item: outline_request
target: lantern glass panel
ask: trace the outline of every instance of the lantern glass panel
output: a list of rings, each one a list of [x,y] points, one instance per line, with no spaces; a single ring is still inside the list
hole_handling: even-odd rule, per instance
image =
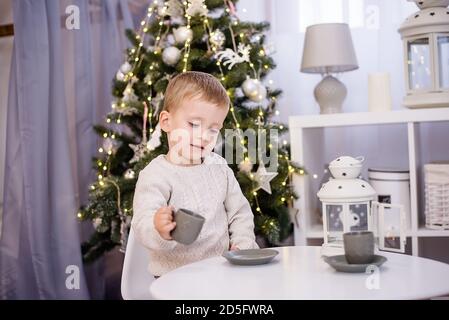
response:
[[[362,203],[360,204],[350,204],[349,207],[348,224],[350,228],[350,231],[367,231],[368,229],[368,212],[369,208],[367,203]]]
[[[343,227],[343,205],[326,205],[327,233],[328,243],[337,242],[342,240],[342,234],[344,230]]]
[[[385,248],[400,249],[401,244],[400,239],[401,221],[400,210],[395,207],[389,207],[385,208],[383,225],[384,235],[384,244]]]
[[[408,42],[408,65],[409,87],[410,90],[416,90],[427,89],[431,88],[432,84],[430,66],[430,55],[429,38],[421,38],[419,39],[415,39]]]
[[[446,35],[437,37],[438,53],[439,75],[439,82],[440,88],[449,89],[449,35]]]

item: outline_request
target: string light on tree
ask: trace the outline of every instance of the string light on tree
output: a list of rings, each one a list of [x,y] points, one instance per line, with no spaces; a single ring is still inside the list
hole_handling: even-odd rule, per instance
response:
[[[164,63],[170,66],[173,66],[177,64],[180,59],[181,55],[181,51],[176,47],[175,46],[171,46],[169,47],[168,47],[163,50],[162,57]]]

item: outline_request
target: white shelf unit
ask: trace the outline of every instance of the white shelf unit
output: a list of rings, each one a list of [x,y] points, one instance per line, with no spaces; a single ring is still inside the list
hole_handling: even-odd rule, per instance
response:
[[[320,220],[321,204],[315,195],[322,183],[328,181],[329,174],[326,169],[329,162],[341,155],[364,156],[365,160],[362,176],[368,181],[366,172],[369,167],[397,167],[410,169],[410,198],[411,202],[410,225],[407,230],[408,245],[413,255],[419,255],[419,239],[425,237],[449,237],[449,230],[432,230],[424,227],[424,194],[422,168],[423,164],[433,161],[449,160],[449,108],[434,108],[429,109],[403,110],[384,112],[341,113],[337,114],[294,116],[289,117],[289,124],[291,143],[291,159],[304,167],[307,172],[304,176],[295,175],[293,182],[295,190],[300,198],[293,204],[298,211],[295,217],[295,244],[305,245],[310,239],[323,239],[323,228]]]

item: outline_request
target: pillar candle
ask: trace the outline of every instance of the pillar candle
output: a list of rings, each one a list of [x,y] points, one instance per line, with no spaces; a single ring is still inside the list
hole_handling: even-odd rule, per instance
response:
[[[388,111],[392,109],[391,93],[390,86],[390,78],[389,73],[385,72],[380,72],[378,73],[373,73],[368,75],[368,109],[373,112],[380,111]]]

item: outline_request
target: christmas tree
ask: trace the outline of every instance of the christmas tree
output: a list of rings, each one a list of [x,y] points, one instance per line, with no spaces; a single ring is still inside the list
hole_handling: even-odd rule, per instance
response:
[[[265,43],[265,33],[269,27],[268,23],[252,23],[240,21],[235,11],[234,0],[177,0],[155,1],[148,9],[138,31],[127,30],[127,36],[133,45],[126,52],[126,60],[117,73],[113,83],[113,94],[115,99],[103,125],[95,125],[95,130],[104,139],[97,156],[93,158],[93,164],[97,172],[97,179],[89,188],[89,202],[78,211],[78,219],[93,221],[95,231],[90,240],[82,245],[83,258],[86,262],[94,260],[107,251],[119,245],[124,251],[132,215],[132,202],[138,174],[154,157],[168,152],[167,136],[158,127],[158,115],[162,108],[165,90],[169,80],[177,74],[191,70],[206,72],[218,78],[226,89],[231,101],[231,106],[222,131],[225,137],[214,150],[219,153],[229,147],[237,160],[228,164],[234,171],[244,194],[253,208],[257,236],[268,246],[275,245],[290,235],[292,231],[289,209],[296,196],[291,185],[292,173],[304,174],[303,169],[291,162],[289,156],[289,146],[286,140],[280,141],[280,137],[288,131],[286,125],[274,120],[280,114],[276,108],[277,99],[282,92],[265,85],[263,80],[276,65],[270,55],[270,49]],[[266,153],[262,155],[260,146],[267,146],[271,157],[276,156],[276,170],[269,170],[265,166]],[[250,138],[244,133],[250,129],[257,133],[257,153],[248,148]],[[228,131],[232,131],[238,143],[230,145]]]

